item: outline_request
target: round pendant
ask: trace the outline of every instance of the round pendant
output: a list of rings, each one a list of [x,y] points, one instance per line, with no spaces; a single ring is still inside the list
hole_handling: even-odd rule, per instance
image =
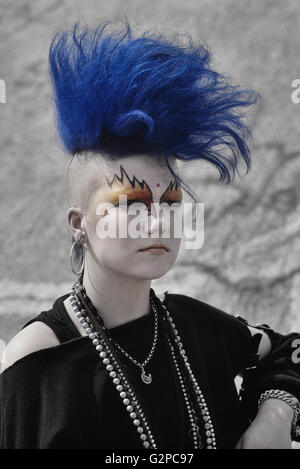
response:
[[[152,381],[152,377],[150,373],[148,375],[143,371],[141,375],[141,377],[142,381],[146,384],[150,384]]]

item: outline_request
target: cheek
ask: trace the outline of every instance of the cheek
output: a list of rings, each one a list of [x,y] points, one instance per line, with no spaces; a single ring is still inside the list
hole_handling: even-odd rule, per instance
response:
[[[135,252],[135,241],[128,239],[106,239],[102,240],[99,240],[99,249],[97,254],[96,252],[96,256],[103,268],[125,276],[136,276],[140,277],[139,272],[141,265],[140,259]]]
[[[127,208],[113,209],[109,210],[105,216],[99,217],[96,223],[90,225],[96,236],[100,240],[107,240],[108,238],[112,241],[119,239],[122,240],[131,240],[133,241],[140,237],[144,238],[148,231],[148,212],[143,205],[143,208],[138,208],[133,214],[131,209],[127,210]]]
[[[170,260],[171,266],[176,262],[176,258],[177,259],[181,244],[181,239],[179,238],[171,238],[170,241],[169,245],[171,249],[171,256]]]
[[[182,206],[178,206],[170,208],[168,207],[162,209],[162,225],[164,233],[164,237],[169,236],[172,241],[175,237],[178,240],[180,245],[180,240],[183,235],[183,213]]]
[[[89,241],[91,248],[99,262],[106,265],[113,266],[113,265],[118,266],[118,265],[130,262],[136,241],[129,238],[107,237],[99,237],[95,226],[94,229],[89,232]]]
[[[181,245],[182,238],[173,238],[171,241],[173,250],[176,252],[176,257],[177,255]]]

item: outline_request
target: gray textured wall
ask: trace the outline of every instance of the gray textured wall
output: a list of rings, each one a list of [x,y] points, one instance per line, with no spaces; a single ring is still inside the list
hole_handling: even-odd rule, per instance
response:
[[[189,178],[205,207],[205,245],[198,251],[182,251],[177,264],[165,278],[155,284],[156,289],[189,294],[234,314],[242,314],[255,322],[266,322],[283,331],[299,328],[300,294],[300,153],[299,130],[300,104],[291,103],[292,81],[300,76],[300,34],[300,1],[295,0],[162,0],[150,2],[146,0],[84,0],[51,0],[17,1],[1,0],[0,5],[0,78],[5,80],[7,88],[7,103],[0,105],[0,135],[1,149],[0,196],[1,220],[0,244],[1,248],[0,287],[0,339],[8,340],[24,322],[42,310],[50,307],[54,299],[71,288],[73,278],[69,266],[69,235],[65,216],[66,208],[65,179],[69,158],[58,148],[54,129],[50,87],[47,69],[47,57],[50,40],[57,30],[72,26],[79,18],[94,25],[104,19],[118,20],[124,12],[137,32],[149,29],[188,32],[199,42],[205,42],[212,50],[216,68],[232,77],[235,83],[253,87],[261,93],[263,101],[251,118],[254,127],[253,170],[247,177],[235,180],[230,186],[217,184],[217,172],[202,165],[189,169]]]

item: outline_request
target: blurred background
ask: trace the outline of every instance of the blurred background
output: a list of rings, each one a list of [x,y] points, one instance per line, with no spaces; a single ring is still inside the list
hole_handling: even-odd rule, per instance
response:
[[[104,20],[120,21],[125,13],[136,34],[146,31],[187,33],[210,48],[216,69],[232,78],[234,83],[257,90],[262,96],[262,102],[249,117],[254,131],[252,147],[253,164],[251,172],[228,185],[218,183],[218,171],[201,164],[187,168],[186,175],[199,200],[205,203],[205,245],[198,251],[182,251],[176,265],[164,278],[153,283],[157,292],[169,291],[191,295],[235,315],[240,314],[253,323],[263,322],[282,332],[300,329],[300,105],[292,102],[292,81],[300,77],[300,0],[135,0],[14,0],[0,0],[0,78],[6,82],[6,103],[0,103],[0,143],[1,147],[0,196],[1,221],[0,236],[0,344],[7,342],[24,323],[41,311],[50,309],[54,300],[71,288],[74,278],[69,265],[70,238],[66,216],[66,174],[70,157],[61,151],[55,131],[47,60],[50,41],[56,32],[70,28],[78,20],[93,26]]]

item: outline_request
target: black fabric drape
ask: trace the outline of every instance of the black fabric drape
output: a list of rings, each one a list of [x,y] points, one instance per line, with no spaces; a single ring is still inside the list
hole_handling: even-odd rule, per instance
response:
[[[63,304],[67,294],[57,299],[49,311],[44,311],[27,323],[23,327],[37,320],[43,321],[53,329],[60,341],[59,345],[32,353],[20,359],[0,375],[0,400],[1,438],[0,449],[16,448],[83,448],[125,449],[142,448],[142,444],[110,379],[88,337],[81,337],[68,315]],[[291,362],[292,343],[297,334],[284,336],[272,331],[273,349],[271,354],[259,364],[251,378],[246,379],[244,399],[241,404],[233,379],[247,366],[252,349],[252,337],[247,325],[236,318],[206,303],[181,295],[166,294],[165,303],[173,318],[181,338],[194,374],[206,399],[215,430],[218,448],[233,448],[249,424],[249,419],[255,416],[258,394],[269,388],[285,389],[300,399],[300,367]],[[162,328],[160,326],[158,346],[146,371],[152,373],[153,381],[149,386],[140,381],[140,369],[127,360],[126,365],[138,394],[146,410],[160,449],[183,449],[192,447],[192,440],[187,436],[188,424],[183,408]],[[143,360],[149,352],[153,336],[153,318],[150,314],[109,330],[116,341],[138,360]]]

